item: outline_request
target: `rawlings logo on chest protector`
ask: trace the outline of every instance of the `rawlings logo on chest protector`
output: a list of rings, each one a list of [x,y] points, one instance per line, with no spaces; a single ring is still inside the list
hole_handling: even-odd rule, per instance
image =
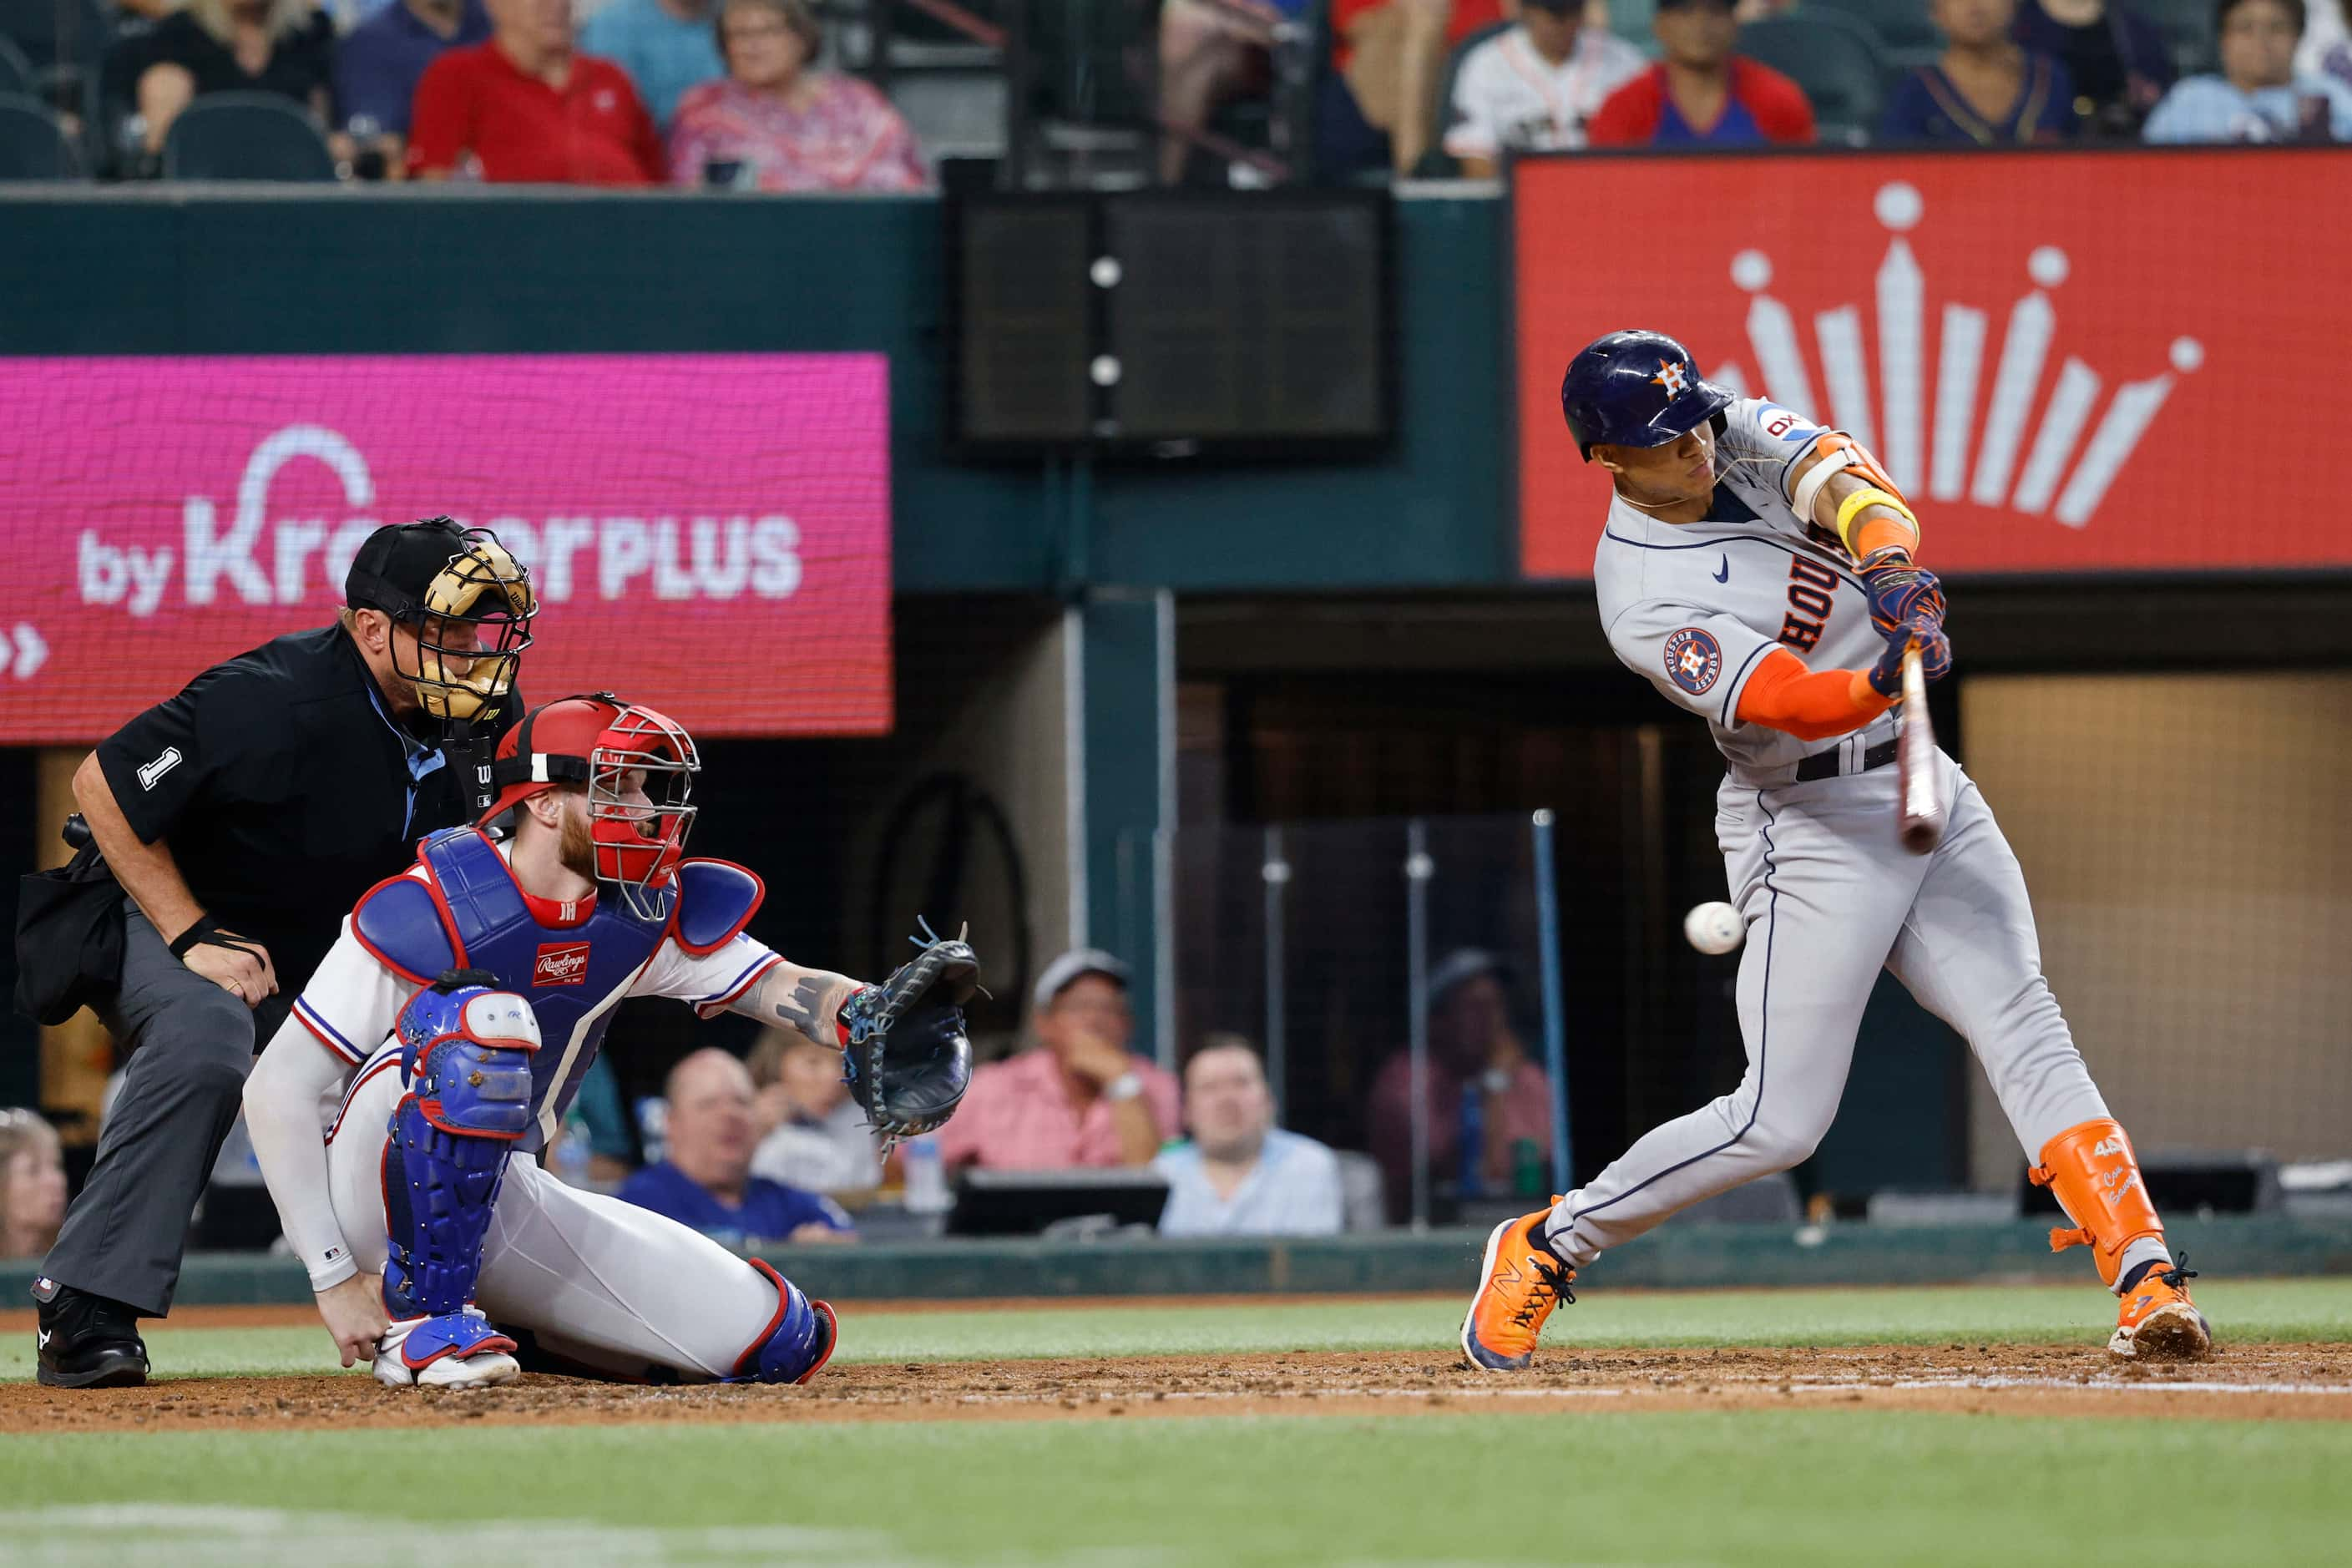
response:
[[[533,987],[581,985],[586,981],[592,943],[579,942],[541,944],[538,947],[531,982]]]

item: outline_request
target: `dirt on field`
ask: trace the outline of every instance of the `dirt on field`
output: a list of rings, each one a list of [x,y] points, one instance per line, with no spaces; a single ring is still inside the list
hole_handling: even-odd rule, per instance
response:
[[[689,1421],[928,1421],[948,1419],[1162,1419],[1201,1415],[1363,1415],[1562,1410],[1897,1408],[2023,1415],[2146,1415],[2186,1419],[2352,1419],[2352,1345],[2225,1347],[2203,1363],[2137,1366],[2116,1363],[2098,1347],[1953,1344],[1949,1345],[1694,1350],[1547,1348],[1527,1373],[1480,1375],[1448,1352],[1328,1352],[833,1366],[809,1386],[630,1387],[534,1374],[502,1388],[466,1393],[384,1389],[364,1376],[177,1379],[133,1390],[59,1392],[30,1384],[0,1384],[0,1431],[196,1430]]]

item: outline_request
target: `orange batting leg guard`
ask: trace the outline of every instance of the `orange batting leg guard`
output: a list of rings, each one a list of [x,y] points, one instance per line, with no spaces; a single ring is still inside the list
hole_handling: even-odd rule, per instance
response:
[[[2111,1118],[2080,1123],[2052,1139],[2042,1151],[2042,1163],[2028,1173],[2034,1184],[2051,1187],[2076,1227],[2051,1231],[2053,1251],[2090,1245],[2102,1279],[2112,1289],[2117,1283],[2126,1249],[2136,1241],[2150,1237],[2162,1246],[2163,1228],[2124,1130]],[[2210,1329],[2189,1298],[2185,1260],[2171,1267],[2147,1269],[2121,1303],[2117,1330],[2108,1344],[2113,1354],[2131,1358],[2199,1359],[2210,1352]]]
[[[2082,1245],[2093,1246],[2099,1277],[2112,1289],[2118,1279],[2124,1253],[2132,1242],[2144,1237],[2162,1242],[2163,1226],[2147,1194],[2129,1141],[2120,1124],[2109,1118],[2079,1123],[2053,1138],[2042,1150],[2042,1163],[2028,1173],[2034,1185],[2050,1187],[2077,1228],[2053,1228],[2050,1239],[2053,1252]]]

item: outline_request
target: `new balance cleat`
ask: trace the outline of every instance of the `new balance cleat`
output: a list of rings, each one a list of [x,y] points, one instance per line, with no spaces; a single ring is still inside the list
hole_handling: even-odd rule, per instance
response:
[[[2122,1295],[2118,1325],[2107,1346],[2116,1356],[2144,1361],[2190,1361],[2205,1359],[2212,1349],[2210,1325],[2190,1300],[2186,1281],[2198,1276],[2187,1268],[2185,1252],[2173,1266],[2151,1268],[2133,1288]]]
[[[1559,1305],[1575,1300],[1570,1287],[1576,1272],[1544,1245],[1540,1232],[1551,1211],[1548,1209],[1500,1224],[1490,1236],[1485,1253],[1480,1287],[1466,1314],[1462,1331],[1463,1350],[1475,1368],[1490,1372],[1518,1371],[1528,1366],[1543,1325]]]

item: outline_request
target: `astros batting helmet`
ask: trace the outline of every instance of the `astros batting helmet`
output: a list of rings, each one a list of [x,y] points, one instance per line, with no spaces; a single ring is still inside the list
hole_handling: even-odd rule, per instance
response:
[[[1664,447],[1712,417],[1734,400],[1731,391],[1700,378],[1692,355],[1679,342],[1661,332],[1621,330],[1595,340],[1572,357],[1562,380],[1561,401],[1567,425],[1587,462],[1594,444],[1605,443],[1635,447]]]

